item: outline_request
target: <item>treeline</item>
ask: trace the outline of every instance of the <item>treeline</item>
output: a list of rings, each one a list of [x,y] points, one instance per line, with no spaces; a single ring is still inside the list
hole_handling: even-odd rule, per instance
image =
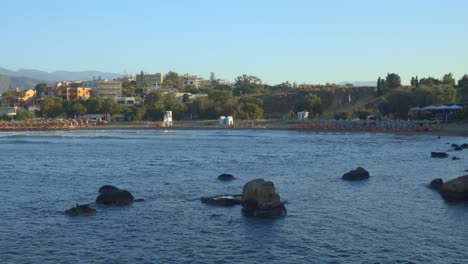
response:
[[[400,76],[394,73],[389,73],[385,79],[378,78],[376,92],[378,96],[384,96],[378,106],[378,110],[382,116],[391,115],[398,118],[406,118],[411,107],[422,107],[430,105],[435,105],[448,104],[458,102],[468,102],[468,75],[465,75],[457,82],[451,73],[446,74],[440,79],[430,77],[419,79],[418,76],[411,78],[411,86],[407,87],[402,87]]]

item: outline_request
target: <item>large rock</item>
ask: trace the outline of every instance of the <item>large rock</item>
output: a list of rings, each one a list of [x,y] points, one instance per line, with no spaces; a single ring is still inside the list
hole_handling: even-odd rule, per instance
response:
[[[441,187],[440,192],[444,199],[451,201],[468,201],[468,175],[465,175],[449,181],[444,183]]]
[[[284,205],[280,200],[280,196],[276,193],[275,188],[273,182],[262,179],[256,179],[248,182],[244,185],[242,194],[241,198],[241,202],[243,207],[243,211],[257,217],[273,217],[284,216],[288,213]]]
[[[91,208],[88,204],[80,205],[76,204],[76,207],[73,207],[67,210],[65,210],[65,214],[69,215],[70,216],[75,216],[86,215],[84,216],[90,215],[95,213],[97,211],[93,208]]]
[[[429,186],[431,189],[440,190],[443,184],[443,182],[441,178],[437,178],[437,179],[432,180],[429,185]]]
[[[448,156],[448,154],[444,152],[431,152],[431,157],[436,158],[447,158]]]
[[[352,170],[344,174],[343,173],[342,179],[345,180],[353,181],[356,180],[364,180],[369,178],[370,176],[368,171],[361,167],[358,167],[354,170]]]
[[[98,204],[111,205],[129,205],[133,203],[134,202],[134,198],[132,194],[128,191],[126,190],[120,189],[116,187],[108,185],[104,185],[106,186],[102,186],[99,190],[100,194],[96,199],[96,203]]]
[[[218,176],[218,180],[225,181],[230,181],[235,179],[235,177],[233,175],[229,174],[222,174]]]
[[[201,197],[201,201],[204,203],[208,204],[225,206],[229,206],[241,204],[241,195],[231,195],[225,194],[227,195],[221,195],[210,197]]]

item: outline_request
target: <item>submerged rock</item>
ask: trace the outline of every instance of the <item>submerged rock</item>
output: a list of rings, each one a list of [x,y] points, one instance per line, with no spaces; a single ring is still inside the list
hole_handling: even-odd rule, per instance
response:
[[[444,152],[431,152],[431,157],[436,158],[447,158],[448,156],[448,154]]]
[[[241,195],[231,195],[225,194],[227,195],[221,195],[209,197],[202,197],[200,198],[202,202],[203,203],[215,205],[228,206],[236,205],[241,204]]]
[[[230,181],[235,179],[235,177],[233,175],[229,174],[222,174],[218,176],[218,180],[225,181]]]
[[[454,147],[454,150],[457,151],[461,151],[464,149],[462,147],[457,145],[458,146]]]
[[[460,160],[460,158],[455,156],[454,157],[453,155],[452,160]]]
[[[348,180],[352,181],[357,180],[364,180],[369,178],[370,176],[368,171],[361,167],[358,167],[354,170],[352,170],[344,174],[343,173],[342,179],[344,180]]]
[[[70,216],[74,216],[85,215],[85,216],[90,215],[95,213],[96,211],[95,209],[90,207],[88,204],[80,205],[76,204],[76,206],[64,211],[64,213]]]
[[[102,186],[99,190],[100,194],[96,199],[96,203],[98,204],[111,205],[129,205],[133,203],[134,201],[134,197],[129,191],[121,189],[118,188],[110,185],[104,185],[106,186]]]
[[[243,211],[257,217],[273,217],[284,216],[288,213],[284,205],[280,200],[280,196],[276,193],[275,188],[273,182],[262,179],[256,179],[246,183],[243,188],[243,190],[241,198],[241,202],[243,207]]]
[[[443,198],[450,201],[468,201],[468,175],[464,175],[466,176],[461,176],[457,178],[444,183],[440,189],[440,192]]]
[[[443,184],[443,182],[441,178],[437,178],[437,179],[432,180],[429,185],[429,188],[437,190],[440,190]]]

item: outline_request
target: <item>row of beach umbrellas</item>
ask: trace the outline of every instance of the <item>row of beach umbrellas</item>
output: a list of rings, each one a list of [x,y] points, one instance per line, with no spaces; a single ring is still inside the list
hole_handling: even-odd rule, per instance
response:
[[[462,106],[456,105],[442,105],[438,106],[430,105],[429,106],[423,107],[416,107],[409,109],[412,111],[424,111],[441,110],[459,110],[463,108]]]

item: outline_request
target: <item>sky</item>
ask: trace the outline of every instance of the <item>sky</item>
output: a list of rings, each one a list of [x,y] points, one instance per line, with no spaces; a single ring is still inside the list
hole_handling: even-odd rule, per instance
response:
[[[143,71],[150,73],[174,71],[180,74],[188,73],[208,78],[211,71],[219,78],[231,81],[243,74],[256,75],[268,84],[277,84],[285,81],[312,84],[336,83],[344,81],[374,81],[379,77],[385,77],[387,73],[398,73],[402,78],[403,83],[408,83],[412,76],[440,78],[451,71],[457,80],[468,73],[468,0],[381,0],[331,0],[323,1],[301,0],[278,1],[274,0],[172,0],[168,1],[148,0],[65,0],[0,0],[0,67],[13,70],[24,69],[80,71],[89,70],[133,74]]]

